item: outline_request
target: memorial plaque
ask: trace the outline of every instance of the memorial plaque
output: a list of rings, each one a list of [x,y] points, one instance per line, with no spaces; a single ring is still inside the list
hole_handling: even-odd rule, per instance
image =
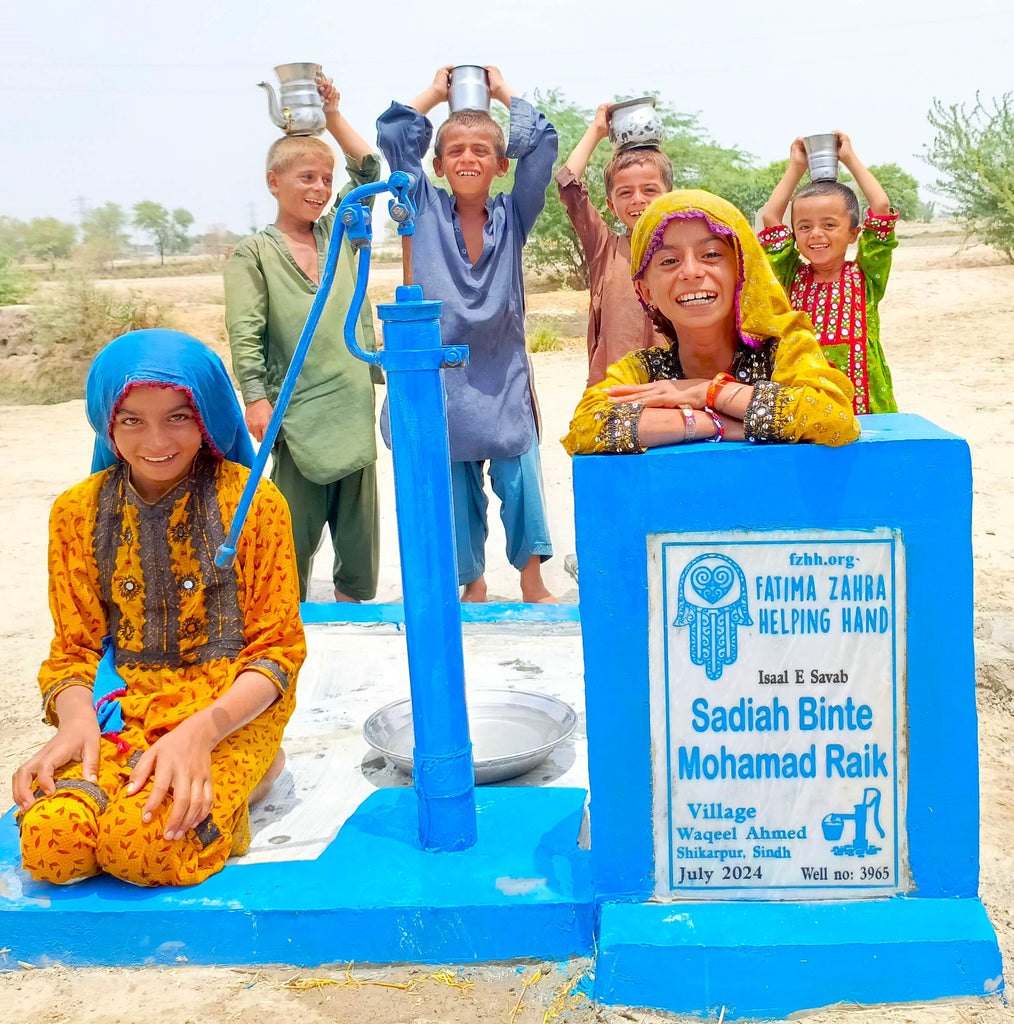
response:
[[[881,896],[911,889],[905,834],[906,742],[905,705],[905,572],[901,533],[883,529],[858,532],[798,531],[652,535],[648,536],[655,883],[657,898],[714,898],[815,899]]]

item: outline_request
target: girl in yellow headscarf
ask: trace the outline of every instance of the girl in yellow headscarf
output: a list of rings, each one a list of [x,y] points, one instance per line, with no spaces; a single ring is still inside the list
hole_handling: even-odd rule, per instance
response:
[[[670,344],[633,352],[609,368],[605,380],[584,393],[563,443],[569,454],[641,452],[651,447],[702,440],[809,441],[837,447],[856,439],[861,431],[852,411],[853,388],[846,375],[827,364],[805,313],[793,311],[744,215],[729,202],[702,190],[681,190],[659,197],[643,213],[633,231],[631,269],[638,297]]]

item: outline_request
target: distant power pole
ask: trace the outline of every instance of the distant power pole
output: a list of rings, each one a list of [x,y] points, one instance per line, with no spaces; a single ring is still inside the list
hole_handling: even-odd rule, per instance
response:
[[[78,214],[78,221],[79,225],[83,221],[83,217],[87,209],[88,197],[78,196],[71,201],[76,205]]]
[[[250,202],[248,205],[250,222],[250,233],[256,233],[259,229],[257,223],[256,211],[254,202]]]

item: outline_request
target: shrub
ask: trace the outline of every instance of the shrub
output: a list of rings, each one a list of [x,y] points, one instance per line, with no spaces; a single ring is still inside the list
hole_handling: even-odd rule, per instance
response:
[[[27,275],[17,266],[13,253],[0,251],[0,306],[20,304],[25,302],[35,289]]]
[[[527,346],[529,351],[533,353],[551,351],[558,351],[564,348],[563,342],[558,333],[549,327],[541,326],[527,337]]]
[[[34,308],[30,350],[15,358],[8,358],[0,367],[0,400],[8,403],[49,404],[80,398],[89,366],[96,353],[111,339],[132,330],[172,326],[171,310],[136,295],[121,298],[99,289],[87,278],[77,278],[55,297],[42,301]]]
[[[936,191],[950,202],[964,225],[966,238],[975,235],[1004,254],[1009,262],[1014,263],[1014,94],[1007,94],[987,105],[977,94],[975,106],[968,111],[963,104],[946,106],[936,98],[927,118],[937,134],[932,144],[925,149],[924,160],[944,176],[936,182]]]

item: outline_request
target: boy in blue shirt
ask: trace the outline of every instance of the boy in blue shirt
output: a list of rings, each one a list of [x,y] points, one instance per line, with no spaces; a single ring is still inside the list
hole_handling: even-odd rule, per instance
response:
[[[469,345],[469,366],[445,373],[458,575],[464,601],[485,601],[484,556],[487,503],[482,477],[487,461],[493,490],[500,499],[509,560],[519,571],[523,601],[555,601],[542,580],[541,562],[553,554],[545,513],[532,385],[524,333],[525,306],[521,254],[525,241],[543,207],[557,152],[557,132],[544,116],[509,89],[497,68],[488,68],[491,97],[511,108],[510,139],[505,143],[502,130],[486,112],[470,111],[453,112],[437,133],[433,166],[438,177],[447,177],[450,193],[431,185],[421,165],[433,133],[426,113],[448,98],[449,66],[439,69],[432,84],[408,106],[395,102],[378,120],[378,145],[392,170],[404,170],[417,176],[417,217],[412,259],[414,279],[428,299],[442,300],[441,334],[444,345]],[[517,157],[513,191],[490,198],[490,184],[509,170],[509,157]]]

